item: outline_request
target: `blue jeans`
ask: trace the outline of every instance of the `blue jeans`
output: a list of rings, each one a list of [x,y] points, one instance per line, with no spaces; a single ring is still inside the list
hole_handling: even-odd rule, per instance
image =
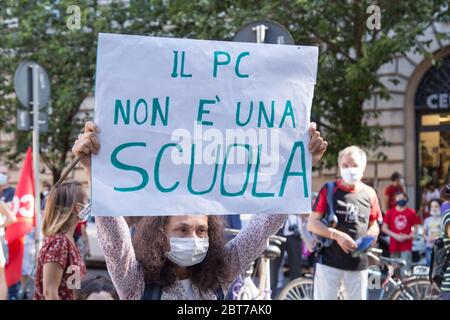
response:
[[[21,287],[21,283],[19,282],[13,285],[8,288],[8,299],[11,300],[18,300],[19,298]]]
[[[425,252],[426,262],[429,267],[431,264],[432,248],[428,247],[427,246]]]

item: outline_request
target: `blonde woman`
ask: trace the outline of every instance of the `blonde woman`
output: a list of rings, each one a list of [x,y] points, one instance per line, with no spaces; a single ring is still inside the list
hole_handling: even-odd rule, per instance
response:
[[[78,214],[87,204],[87,197],[80,183],[72,181],[64,183],[49,195],[45,209],[42,229],[44,237],[43,245],[39,253],[36,276],[36,287],[34,299],[39,300],[74,300],[74,295],[73,290],[77,289],[77,285],[86,272],[85,266],[74,240],[74,232],[77,225],[80,221]]]

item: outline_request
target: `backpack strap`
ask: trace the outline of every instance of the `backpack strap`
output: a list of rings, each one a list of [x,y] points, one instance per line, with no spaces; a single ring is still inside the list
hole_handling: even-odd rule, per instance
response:
[[[141,299],[142,300],[161,300],[162,290],[161,286],[155,283],[146,283],[145,286],[144,293]]]
[[[330,225],[330,223],[336,219],[336,217],[334,209],[334,196],[336,183],[333,181],[329,181],[325,185],[327,189],[327,210],[324,216],[321,220],[326,225]],[[319,236],[320,241],[318,242],[320,243],[318,251],[319,257],[321,256],[322,251],[324,247],[328,247],[331,246],[334,241],[334,240],[326,238],[320,237]]]
[[[328,207],[327,213],[327,217],[335,213],[334,206],[334,193],[335,185],[336,185],[334,181],[330,181],[326,183],[327,191],[327,209]]]

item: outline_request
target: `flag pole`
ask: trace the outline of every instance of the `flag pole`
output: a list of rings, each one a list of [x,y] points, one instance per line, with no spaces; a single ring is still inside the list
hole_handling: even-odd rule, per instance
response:
[[[50,192],[51,193],[62,184],[62,183],[69,174],[76,166],[78,164],[82,157],[83,156],[79,155],[72,161],[68,167],[61,175],[61,176],[56,183],[55,183]]]

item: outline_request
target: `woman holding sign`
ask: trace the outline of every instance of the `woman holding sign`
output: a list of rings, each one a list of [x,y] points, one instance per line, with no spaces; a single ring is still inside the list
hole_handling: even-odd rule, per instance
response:
[[[240,233],[232,240],[225,244],[223,236],[224,227],[220,216],[208,215],[144,217],[139,223],[133,240],[123,217],[95,217],[100,246],[104,252],[108,270],[121,300],[130,299],[179,299],[204,300],[222,299],[228,288],[235,279],[244,272],[248,265],[262,254],[266,246],[269,236],[276,233],[286,220],[287,215],[271,214],[255,215]],[[90,169],[90,155],[97,153],[100,147],[97,136],[99,129],[94,123],[88,122],[85,126],[85,131],[74,144],[72,151],[76,156],[83,155],[81,162],[89,178],[91,174]],[[309,131],[311,136],[309,148],[313,158],[313,165],[319,161],[327,148],[327,144],[316,129],[315,124],[311,124]]]

